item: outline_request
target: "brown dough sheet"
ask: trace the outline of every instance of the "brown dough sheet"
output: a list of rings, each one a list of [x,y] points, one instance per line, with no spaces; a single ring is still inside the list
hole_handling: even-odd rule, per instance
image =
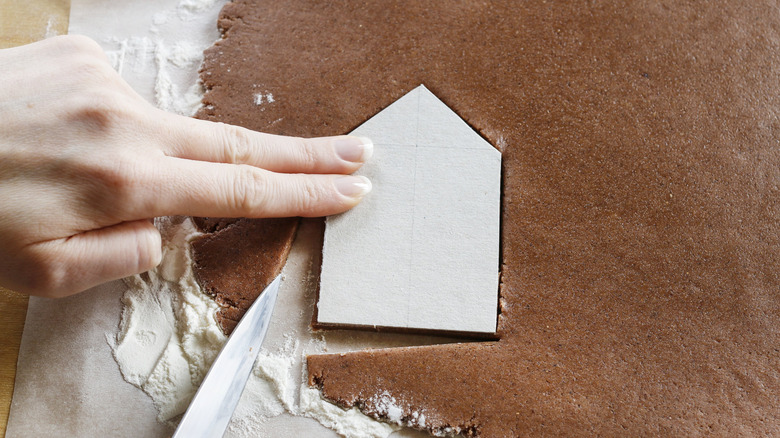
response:
[[[195,277],[205,292],[212,296],[220,306],[216,319],[225,334],[230,334],[239,320],[265,288],[281,271],[289,253],[297,224],[296,219],[239,219],[195,218],[195,223],[204,234],[192,242],[193,269]]]
[[[208,90],[200,116],[277,134],[312,136],[346,133],[421,83],[426,86],[504,153],[500,341],[371,351],[309,357],[309,378],[331,400],[380,418],[387,414],[382,396],[391,397],[414,427],[435,431],[453,428],[474,436],[780,436],[780,94],[780,15],[775,2],[484,2],[242,0],[225,6],[219,24],[227,36],[208,51],[202,77]],[[220,266],[266,262],[219,253]],[[273,93],[274,102],[256,106],[254,93]]]

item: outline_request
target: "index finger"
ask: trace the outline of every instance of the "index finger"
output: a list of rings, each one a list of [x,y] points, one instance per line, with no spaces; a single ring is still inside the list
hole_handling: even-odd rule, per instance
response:
[[[165,122],[160,127],[168,132],[169,141],[163,145],[165,153],[171,156],[195,160],[235,164],[246,164],[275,172],[295,173],[346,174],[354,172],[372,155],[373,147],[371,140],[364,137],[344,135],[340,136],[312,138],[291,137],[261,133],[238,126],[195,119],[166,113],[166,118],[176,118]]]

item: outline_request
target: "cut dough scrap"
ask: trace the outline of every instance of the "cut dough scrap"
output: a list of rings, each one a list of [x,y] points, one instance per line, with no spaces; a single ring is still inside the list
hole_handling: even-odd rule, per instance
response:
[[[289,253],[298,223],[298,219],[249,219],[195,218],[195,223],[204,234],[193,240],[192,245],[193,273],[201,288],[221,306],[216,318],[224,334],[229,335],[238,322],[254,301],[266,287],[280,273]]]
[[[386,327],[456,332],[495,333],[497,317],[501,154],[481,137],[424,86],[419,86],[359,127],[352,134],[371,137],[376,146],[374,156],[358,173],[368,177],[374,182],[375,191],[357,207],[344,214],[327,218],[317,319],[319,325]]]

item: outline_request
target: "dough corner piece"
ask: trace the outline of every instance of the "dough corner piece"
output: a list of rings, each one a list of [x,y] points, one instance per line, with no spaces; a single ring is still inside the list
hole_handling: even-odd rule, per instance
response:
[[[436,372],[450,366],[456,366],[462,370],[466,367],[476,372],[481,365],[473,360],[474,347],[464,344],[452,344],[433,347],[409,347],[381,350],[369,350],[344,354],[311,355],[307,359],[309,385],[319,387],[326,398],[343,407],[359,406],[363,413],[374,418],[428,432],[434,435],[455,434],[466,436],[484,436],[485,431],[504,427],[498,423],[491,426],[506,411],[491,409],[495,407],[489,400],[485,403],[476,391],[483,391],[489,388],[478,389],[479,381],[467,382],[456,387],[453,383],[460,380],[455,376]],[[365,366],[376,366],[373,372],[366,372]],[[487,345],[478,348],[492,348]]]
[[[298,219],[245,219],[194,218],[195,223],[204,234],[192,241],[193,271],[196,279],[204,291],[215,299],[220,309],[215,317],[224,334],[229,335],[245,312],[264,289],[281,271],[289,253],[298,223]]]

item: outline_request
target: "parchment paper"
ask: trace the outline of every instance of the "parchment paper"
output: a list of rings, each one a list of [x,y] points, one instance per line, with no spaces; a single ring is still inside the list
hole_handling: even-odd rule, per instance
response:
[[[126,287],[119,280],[66,299],[54,300],[31,297],[21,344],[13,397],[6,436],[154,437],[170,435],[170,428],[155,421],[156,413],[150,399],[143,392],[123,381],[105,338],[116,332],[121,310],[120,298]],[[123,42],[131,38],[146,38],[152,41],[172,42],[190,32],[187,40],[207,46],[219,37],[216,27],[216,17],[224,1],[210,1],[207,8],[179,9],[179,0],[144,1],[72,0],[69,33],[86,35],[93,38],[111,54],[121,49]],[[154,60],[155,51],[151,47],[146,53],[127,54],[122,75],[140,95],[156,105],[155,91],[156,67]],[[174,80],[181,84],[194,83],[195,68],[187,72],[182,69]],[[170,16],[180,10],[180,15],[168,17],[166,25],[154,25],[155,15],[161,23],[167,10]]]
[[[124,283],[117,281],[100,286],[79,295],[59,300],[31,297],[20,350],[14,391],[6,437],[58,436],[73,436],[154,437],[165,436],[167,428],[155,421],[156,413],[147,395],[126,383],[121,376],[106,341],[106,333],[116,331],[121,307],[119,299],[124,290]]]
[[[8,437],[48,436],[69,437],[169,437],[173,429],[156,421],[156,413],[150,398],[139,389],[123,381],[106,339],[115,335],[120,318],[121,307],[120,298],[125,290],[125,284],[118,280],[69,298],[57,300],[31,298],[28,308],[7,432]],[[182,40],[194,46],[208,46],[219,37],[216,27],[216,18],[225,0],[159,0],[153,1],[72,0],[70,32],[90,36],[103,46],[123,76],[137,92],[152,103],[160,104],[160,97],[182,97],[196,76],[198,65],[187,62],[176,63],[158,59],[160,48],[172,47]],[[298,235],[284,273],[285,277],[264,348],[272,350],[282,345],[289,333],[307,333],[313,309],[311,282],[306,280],[318,258],[321,224],[315,221],[305,221]],[[332,332],[327,335],[328,351],[335,352],[364,348],[427,344],[448,341],[440,338],[357,332]],[[266,421],[252,436],[294,437],[298,436],[335,437],[335,433],[311,419],[283,414]],[[406,429],[392,436],[428,436]],[[160,68],[165,68],[171,83],[160,81]],[[227,436],[237,436],[229,430]]]

